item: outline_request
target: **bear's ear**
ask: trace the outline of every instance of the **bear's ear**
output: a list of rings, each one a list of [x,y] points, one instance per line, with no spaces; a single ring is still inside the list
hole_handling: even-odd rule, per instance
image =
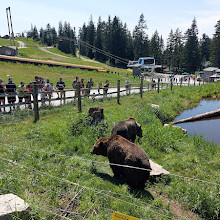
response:
[[[104,144],[102,140],[99,144],[99,145],[101,148]]]

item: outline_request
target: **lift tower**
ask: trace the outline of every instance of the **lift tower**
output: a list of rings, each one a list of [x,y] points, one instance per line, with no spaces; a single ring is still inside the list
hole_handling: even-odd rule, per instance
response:
[[[7,8],[6,9],[6,13],[7,17],[8,27],[9,33],[10,45],[12,45],[11,40],[13,40],[14,47],[15,45],[14,36],[12,22],[11,14],[10,7],[9,7]]]

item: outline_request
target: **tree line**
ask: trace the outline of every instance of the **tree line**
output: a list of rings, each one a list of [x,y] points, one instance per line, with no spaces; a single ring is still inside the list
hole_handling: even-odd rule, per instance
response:
[[[185,33],[178,29],[170,31],[166,44],[165,43],[163,38],[156,29],[154,33],[150,38],[147,33],[147,22],[142,13],[137,24],[132,32],[128,30],[127,24],[122,22],[119,17],[115,16],[113,19],[109,16],[107,21],[102,21],[100,16],[96,25],[91,17],[87,25],[84,23],[80,29],[77,38],[75,28],[71,27],[70,23],[64,22],[64,25],[61,21],[59,24],[58,32],[48,24],[45,29],[41,28],[38,34],[36,26],[31,28],[27,35],[47,46],[55,46],[64,53],[76,55],[76,45],[80,46],[80,54],[99,61],[120,66],[125,65],[125,60],[136,60],[140,57],[155,57],[156,63],[169,67],[169,69],[177,73],[184,71],[191,73],[209,66],[214,66],[220,68],[220,19],[215,26],[215,32],[211,39],[205,32],[199,40],[198,29],[196,19],[194,18],[191,25]]]

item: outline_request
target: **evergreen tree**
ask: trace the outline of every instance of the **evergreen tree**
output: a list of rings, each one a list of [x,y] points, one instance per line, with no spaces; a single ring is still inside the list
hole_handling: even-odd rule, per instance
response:
[[[159,34],[157,30],[156,30],[152,37],[150,41],[150,56],[154,57],[156,61],[157,64],[161,64],[162,62],[163,45],[163,41],[159,36]]]
[[[149,55],[149,43],[147,34],[145,33],[145,29],[147,29],[146,21],[144,20],[144,16],[145,15],[141,14],[138,24],[135,28],[133,32],[133,36],[134,54],[134,58],[137,59],[144,56],[145,57]]]
[[[95,34],[95,28],[92,18],[92,16],[91,16],[88,27],[87,28],[87,33],[86,40],[87,38],[87,43],[93,46],[94,46]],[[87,56],[91,59],[95,58],[94,57],[94,53],[95,51],[90,48],[89,48],[87,52]]]
[[[213,40],[211,46],[211,57],[212,65],[217,67],[220,68],[220,19],[215,26],[215,33],[213,37]]]
[[[207,62],[210,61],[211,44],[211,39],[204,33],[202,36],[202,39],[200,41],[200,52],[201,56],[202,66],[205,67],[207,66]]]
[[[85,22],[83,26],[80,30],[80,34],[79,32],[80,38],[80,40],[83,42],[87,42],[87,28]],[[80,53],[85,56],[87,55],[88,48],[82,43],[80,43]]]
[[[198,36],[198,31],[197,26],[195,18],[192,22],[191,28],[188,29],[185,35],[186,37],[186,42],[184,50],[184,56],[185,66],[186,70],[190,73],[194,73],[200,66],[201,60],[200,62],[199,44],[197,34]]]
[[[102,23],[101,18],[100,16],[98,22],[97,27],[95,39],[94,46],[102,50],[103,48],[103,21]],[[95,54],[95,59],[100,61],[105,60],[105,58],[102,53],[101,53],[97,51]]]

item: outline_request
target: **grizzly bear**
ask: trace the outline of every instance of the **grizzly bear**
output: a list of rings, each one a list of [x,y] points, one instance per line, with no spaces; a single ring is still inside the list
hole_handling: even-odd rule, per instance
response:
[[[92,154],[107,156],[109,160],[112,170],[114,174],[114,177],[119,178],[120,176],[124,177],[124,178],[128,185],[135,187],[144,188],[146,180],[149,178],[150,171],[151,169],[150,165],[149,160],[145,152],[142,148],[131,142],[119,135],[111,135],[110,137],[104,138],[99,139],[94,145],[91,151]],[[112,164],[119,164],[127,166],[143,168],[147,170],[145,170],[114,165]]]
[[[112,133],[110,134],[115,134],[120,135],[128,140],[132,142],[135,142],[136,136],[142,137],[142,130],[141,125],[138,124],[134,118],[129,118],[129,119],[122,121],[119,122],[115,124],[112,130]]]

